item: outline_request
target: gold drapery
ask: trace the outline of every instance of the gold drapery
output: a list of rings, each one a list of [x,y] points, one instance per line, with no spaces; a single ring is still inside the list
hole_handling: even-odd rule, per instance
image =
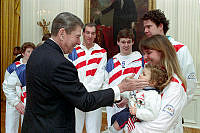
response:
[[[4,95],[2,91],[2,83],[4,79],[4,75],[5,71],[7,68],[12,62],[14,58],[13,55],[13,50],[15,46],[20,46],[20,6],[21,0],[1,0],[1,33],[0,37],[1,43],[1,100],[3,100],[5,99]]]

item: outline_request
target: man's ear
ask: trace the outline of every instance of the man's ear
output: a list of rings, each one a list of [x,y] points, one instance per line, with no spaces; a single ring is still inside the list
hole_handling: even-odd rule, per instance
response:
[[[65,29],[63,28],[61,28],[58,33],[59,38],[60,40],[64,40]]]
[[[133,39],[132,41],[132,45],[134,45],[135,41]]]
[[[119,47],[119,41],[117,39],[117,44]]]
[[[158,28],[159,26],[159,29],[163,30],[163,24],[161,24],[163,23],[159,24]]]

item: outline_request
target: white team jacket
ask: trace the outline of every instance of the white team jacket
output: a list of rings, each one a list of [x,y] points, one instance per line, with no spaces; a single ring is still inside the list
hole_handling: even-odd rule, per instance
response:
[[[182,120],[182,111],[184,107],[187,103],[187,97],[186,93],[183,88],[181,80],[175,75],[174,73],[173,78],[166,88],[163,91],[161,95],[162,96],[161,107],[158,117],[155,120],[146,122],[136,122],[135,125],[135,129],[133,129],[132,133],[183,133]]]
[[[72,52],[72,53],[68,55],[68,59],[71,60],[77,69],[78,71],[78,75],[81,83],[82,82],[86,88],[88,92],[96,91],[102,89],[102,87],[104,80],[105,67],[107,62],[107,53],[105,49],[101,48],[98,44],[94,44],[94,46],[88,50],[83,44],[79,44],[81,45],[76,46]]]
[[[171,42],[175,49],[177,53],[178,60],[183,74],[187,83],[187,99],[189,104],[191,102],[194,90],[197,88],[197,83],[196,85],[197,81],[195,71],[194,62],[193,64],[193,59],[186,45],[183,44],[174,40],[172,37],[168,36],[169,41]]]
[[[136,79],[142,71],[142,56],[138,51],[134,51],[136,52],[133,52],[129,55],[127,55],[125,67],[123,69],[122,62],[122,57],[119,53],[109,60],[106,67],[105,77],[104,88],[111,88],[119,84],[124,78],[133,74],[136,74]],[[129,97],[129,93],[127,92],[123,92],[125,93],[121,95],[124,95],[125,97]]]
[[[23,64],[22,59],[19,60],[21,61],[18,61],[10,65],[9,66],[6,71],[5,74],[5,78],[3,84],[3,90],[6,97],[6,99],[8,102],[8,103],[14,107],[20,102],[25,102],[26,94],[26,88],[25,83],[26,85],[25,74],[26,64]]]

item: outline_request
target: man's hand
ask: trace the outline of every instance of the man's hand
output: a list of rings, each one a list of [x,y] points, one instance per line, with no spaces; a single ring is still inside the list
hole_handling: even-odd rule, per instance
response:
[[[133,77],[127,77],[123,80],[122,81],[118,86],[120,90],[120,94],[121,93],[125,91],[130,91],[140,89],[142,89],[148,86],[149,86],[149,82],[147,80],[143,79],[133,79]]]
[[[16,109],[20,114],[24,114],[25,109],[24,105],[20,102],[15,106]]]
[[[116,103],[117,107],[122,108],[128,104],[128,99],[126,98],[122,98],[122,100],[120,102]]]

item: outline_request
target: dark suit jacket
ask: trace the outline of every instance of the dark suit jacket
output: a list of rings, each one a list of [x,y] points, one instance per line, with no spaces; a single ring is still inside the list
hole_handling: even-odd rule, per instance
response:
[[[62,50],[60,48],[56,43],[49,39],[45,43],[34,50],[31,55],[27,63],[26,69],[27,97],[27,101],[23,123],[22,128],[22,133],[75,133],[75,115],[74,111],[75,107],[76,107],[83,111],[90,111],[98,108],[102,106],[111,106],[114,100],[114,91],[111,89],[107,89],[107,90],[89,93],[85,88],[82,83],[79,82],[77,70],[73,64],[63,56]]]

